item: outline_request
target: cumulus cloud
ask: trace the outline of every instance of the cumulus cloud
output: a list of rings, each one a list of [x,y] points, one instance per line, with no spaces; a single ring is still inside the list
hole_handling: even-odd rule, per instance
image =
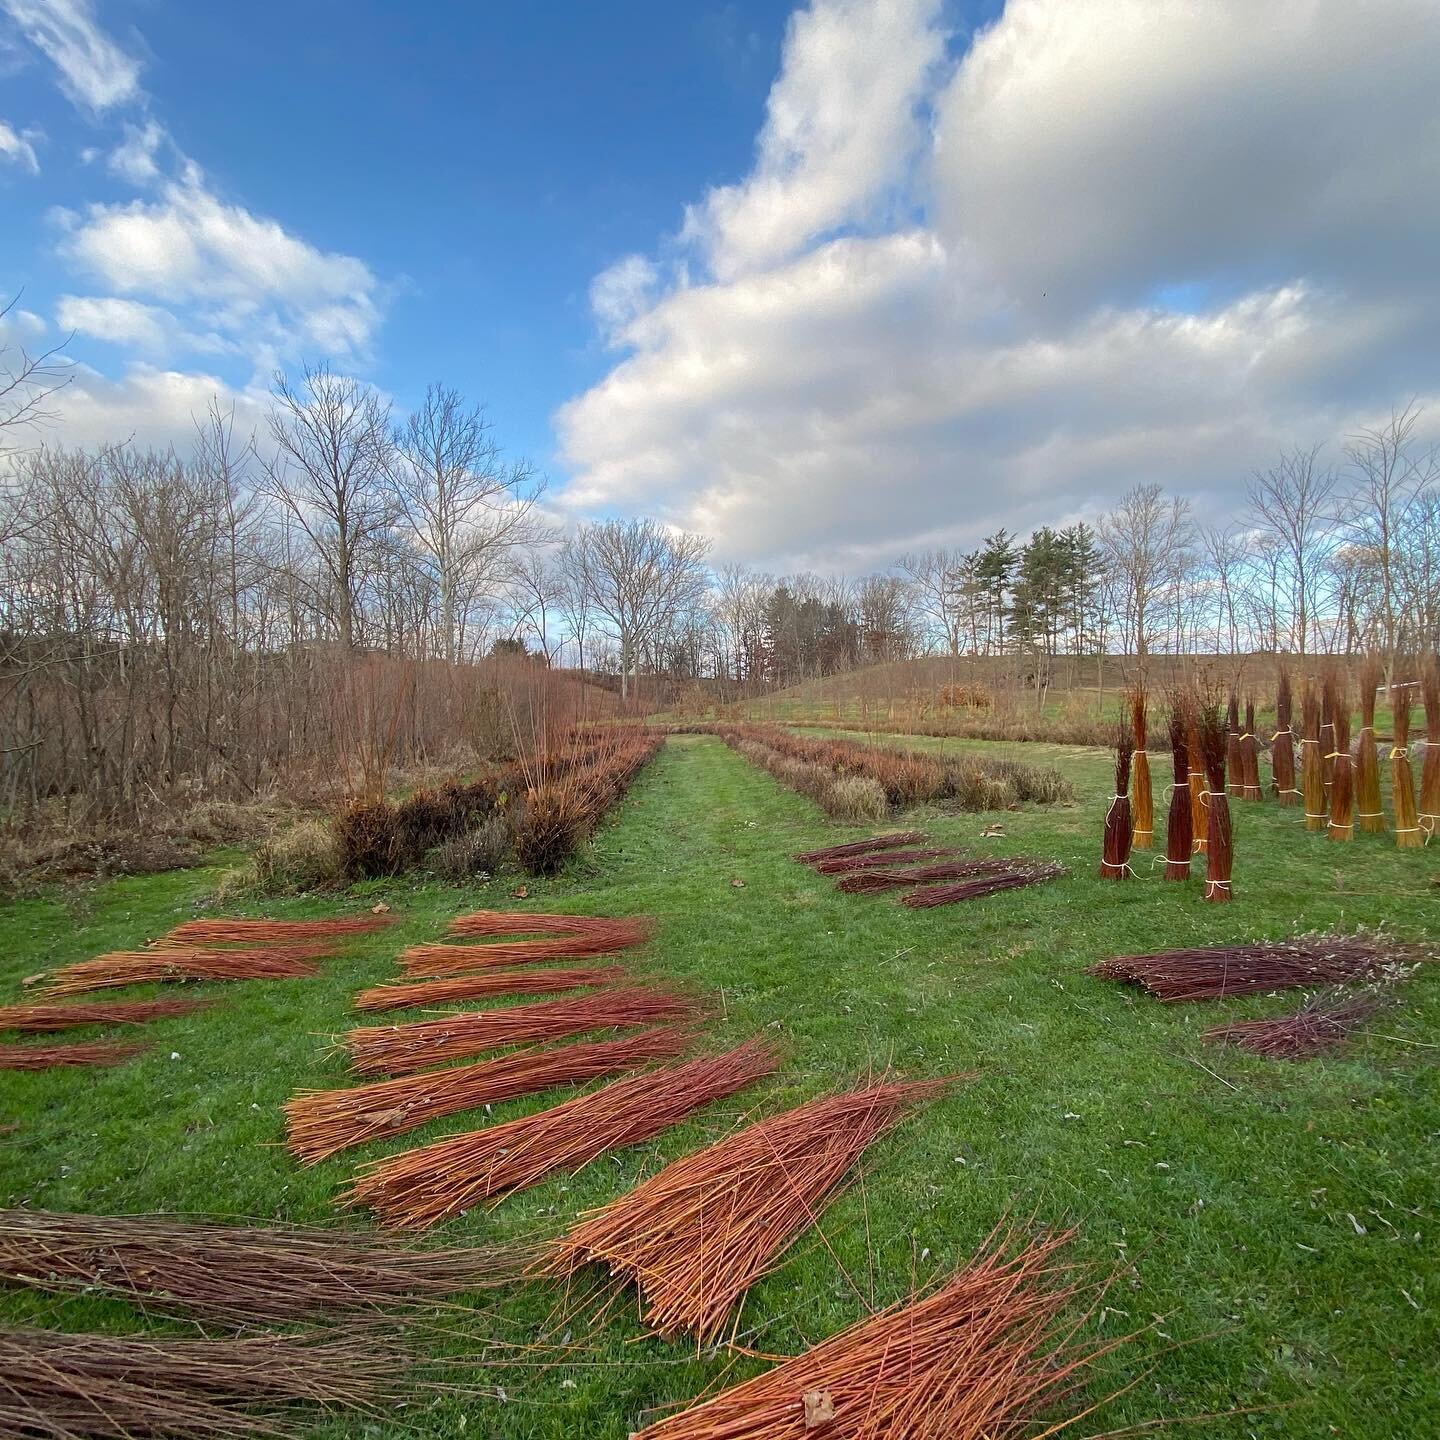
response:
[[[137,186],[146,185],[160,178],[161,171],[157,157],[161,147],[169,138],[165,128],[157,121],[150,119],[139,125],[126,123],[123,128],[123,140],[108,155],[106,163],[110,173]]]
[[[751,175],[710,192],[684,217],[681,264],[665,284],[635,256],[597,283],[596,314],[606,338],[626,351],[602,381],[558,411],[556,425],[574,480],[561,498],[578,512],[648,511],[716,535],[718,556],[783,565],[878,567],[917,543],[971,543],[989,531],[1094,517],[1135,481],[1159,478],[1222,515],[1250,468],[1283,444],[1332,438],[1392,399],[1435,388],[1440,289],[1421,257],[1435,250],[1440,121],[1423,90],[1440,57],[1440,24],[1429,0],[1399,0],[1382,15],[1332,0],[1263,9],[1235,0],[1014,0],[948,69],[939,62],[934,9],[816,0],[791,26]],[[853,95],[868,118],[849,132],[839,111]]]
[[[40,137],[34,129],[18,132],[7,122],[0,120],[0,163],[13,165],[33,175],[39,174],[40,167],[37,153],[33,142]]]
[[[140,97],[140,63],[100,28],[89,0],[0,0],[2,6],[26,38],[46,55],[58,71],[62,88],[72,101],[98,113]]]

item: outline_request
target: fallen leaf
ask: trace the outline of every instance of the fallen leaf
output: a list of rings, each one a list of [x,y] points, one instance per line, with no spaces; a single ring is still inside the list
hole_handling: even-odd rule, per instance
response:
[[[746,882],[742,879],[738,877],[731,878],[730,884],[732,888],[745,888]]]
[[[391,908],[388,904],[382,901],[371,907],[371,914],[381,914],[388,913]]]
[[[511,898],[522,899],[528,898],[529,891],[527,886],[522,885],[511,892]]]
[[[817,1428],[834,1420],[836,1412],[832,1396],[828,1390],[810,1390],[803,1393],[805,1425],[807,1429]]]

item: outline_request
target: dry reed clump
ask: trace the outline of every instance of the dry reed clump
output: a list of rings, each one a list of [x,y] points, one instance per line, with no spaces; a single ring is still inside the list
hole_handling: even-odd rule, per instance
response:
[[[1272,738],[1271,759],[1273,780],[1277,798],[1281,805],[1292,806],[1300,803],[1302,796],[1296,784],[1295,738],[1293,728],[1293,696],[1289,672],[1282,663],[1278,673],[1276,708],[1276,731]]]
[[[735,1048],[619,1080],[553,1107],[482,1131],[459,1135],[377,1162],[360,1177],[345,1197],[348,1203],[367,1206],[390,1226],[428,1226],[481,1203],[493,1204],[557,1171],[574,1173],[608,1151],[638,1144],[665,1131],[705,1105],[733,1094],[779,1069],[780,1054],[767,1042],[752,1040]]]
[[[1168,732],[1172,754],[1173,780],[1167,814],[1165,880],[1184,881],[1189,879],[1193,845],[1191,799],[1188,786],[1189,758],[1187,739],[1187,703],[1183,695],[1171,694],[1170,701]]]
[[[1350,748],[1350,718],[1348,693],[1338,674],[1333,670],[1326,677],[1323,703],[1330,710],[1333,751],[1325,757],[1331,764],[1329,839],[1333,841],[1348,842],[1354,839],[1354,774]]]
[[[503,1009],[456,1014],[405,1025],[365,1027],[350,1030],[344,1041],[357,1074],[409,1074],[453,1059],[466,1058],[489,1049],[556,1039],[596,1030],[626,1028],[658,1021],[698,1019],[701,1006],[690,996],[635,986],[601,991],[580,997],[514,1006]]]
[[[1133,736],[1128,726],[1122,724],[1114,744],[1115,754],[1115,776],[1114,793],[1106,810],[1103,829],[1102,860],[1099,872],[1100,878],[1120,881],[1133,875],[1129,861],[1132,839],[1132,818],[1129,788],[1133,749]]]
[[[1355,820],[1360,830],[1367,833],[1383,833],[1385,828],[1375,724],[1377,692],[1384,672],[1377,656],[1366,655],[1361,662],[1358,681],[1360,693],[1361,725],[1357,738],[1354,760],[1354,794]]]
[[[323,1319],[335,1311],[416,1306],[498,1284],[517,1270],[515,1259],[499,1249],[414,1250],[382,1235],[349,1233],[341,1229],[255,1226],[176,1219],[164,1216],[97,1216],[14,1209],[0,1211],[0,1276],[8,1282],[53,1292],[109,1291],[151,1311],[233,1326]]]
[[[585,1216],[533,1263],[531,1273],[570,1280],[589,1265],[604,1266],[613,1285],[634,1283],[644,1298],[644,1322],[667,1339],[688,1331],[704,1342],[718,1337],[739,1299],[799,1234],[811,1225],[869,1146],[900,1123],[914,1107],[945,1092],[965,1076],[908,1083],[886,1077],[861,1089],[824,1097],[741,1128],[719,1142],[673,1162],[614,1202]]]
[[[1205,1031],[1202,1038],[1211,1043],[1227,1043],[1268,1058],[1299,1060],[1334,1051],[1344,1045],[1374,1014],[1380,1004],[1377,996],[1345,996],[1341,991],[1312,996],[1299,1010],[1283,1016],[1224,1024]]]
[[[27,1071],[66,1067],[100,1068],[120,1065],[151,1048],[148,1043],[108,1042],[49,1045],[25,1044],[0,1044],[0,1070]]]
[[[297,822],[262,842],[254,851],[237,887],[270,895],[291,894],[335,888],[343,882],[344,864],[334,827],[322,819],[308,818]]]
[[[286,1104],[288,1148],[304,1164],[314,1164],[359,1143],[406,1133],[435,1118],[565,1085],[573,1085],[638,1068],[651,1061],[678,1057],[694,1038],[694,1030],[672,1025],[601,1041],[583,1041],[556,1047],[512,1052],[490,1060],[344,1089],[302,1092]]]
[[[1146,695],[1142,688],[1137,687],[1129,697],[1132,743],[1131,792],[1132,848],[1153,849],[1154,837],[1153,793],[1147,746],[1148,722]]]
[[[1397,848],[1418,848],[1426,842],[1417,812],[1409,753],[1410,710],[1412,702],[1409,685],[1395,684],[1391,689],[1394,741],[1390,754],[1392,773],[1392,804]]]
[[[942,1440],[1012,1440],[1029,1433],[1038,1414],[1052,1414],[1080,1390],[1084,1369],[1124,1339],[1084,1346],[1075,1341],[1079,1320],[1065,1314],[1086,1291],[1060,1258],[1074,1231],[1031,1239],[997,1229],[967,1264],[934,1289],[876,1312],[807,1351],[639,1431],[632,1440],[800,1440],[831,1434],[850,1440]],[[1043,1433],[1053,1436],[1092,1411],[1083,1405],[1073,1417],[1051,1422]]]
[[[626,978],[626,970],[619,966],[601,967],[504,970],[485,971],[478,974],[409,983],[391,983],[367,988],[356,995],[352,1007],[361,1012],[379,1012],[453,1003],[471,999],[509,994],[517,995],[554,993],[617,982]]]
[[[497,873],[509,853],[512,841],[510,826],[504,818],[493,817],[479,823],[476,827],[446,841],[435,849],[434,858],[435,871],[443,878],[458,883]]]
[[[862,776],[849,776],[834,780],[828,788],[828,799],[824,808],[836,819],[851,822],[875,821],[884,817],[888,809],[886,793],[878,781]]]
[[[1417,819],[1427,838],[1433,837],[1440,822],[1440,657],[1431,656],[1422,670],[1422,695],[1426,720],[1426,729]]]
[[[156,1019],[177,1017],[205,1008],[212,1002],[200,999],[176,999],[124,1002],[85,1002],[74,1004],[22,1004],[0,1008],[0,1030],[11,1030],[26,1033],[52,1033],[83,1026],[140,1024]]]

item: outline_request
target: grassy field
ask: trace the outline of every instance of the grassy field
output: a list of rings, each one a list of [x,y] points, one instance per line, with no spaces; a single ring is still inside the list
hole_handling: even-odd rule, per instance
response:
[[[636,968],[716,995],[718,1039],[772,1033],[790,1055],[781,1075],[660,1139],[440,1228],[436,1242],[475,1242],[549,1231],[723,1131],[741,1111],[792,1104],[888,1062],[919,1076],[976,1068],[980,1077],[872,1149],[865,1180],[823,1214],[828,1248],[809,1235],[747,1298],[745,1345],[788,1354],[835,1331],[877,1304],[965,1258],[1005,1213],[1082,1227],[1076,1256],[1121,1271],[1100,1334],[1152,1327],[1102,1363],[1092,1396],[1133,1387],[1075,1431],[1089,1436],[1158,1419],[1208,1417],[1178,1432],[1213,1437],[1434,1435],[1440,1278],[1435,1232],[1440,976],[1420,974],[1345,1057],[1286,1066],[1200,1043],[1200,1031],[1224,1018],[1289,1009],[1295,997],[1166,1008],[1081,973],[1090,961],[1120,951],[1278,935],[1297,927],[1386,922],[1407,936],[1432,932],[1440,909],[1432,856],[1364,836],[1344,848],[1303,833],[1294,810],[1236,805],[1235,904],[1204,906],[1198,887],[1161,885],[1142,855],[1136,883],[1109,886],[1094,877],[1108,762],[1099,752],[996,746],[991,751],[1059,762],[1081,792],[1078,806],[1003,815],[1006,838],[976,838],[993,816],[914,815],[940,840],[1061,859],[1073,868],[1066,880],[961,906],[912,913],[883,898],[843,896],[788,855],[850,835],[710,737],[673,737],[582,861],[554,882],[529,882],[528,906],[657,916],[660,932]],[[323,979],[213,986],[214,1010],[154,1026],[155,1051],[116,1071],[0,1075],[0,1119],[19,1122],[0,1142],[3,1203],[107,1213],[164,1209],[325,1222],[357,1162],[468,1128],[463,1115],[302,1171],[283,1150],[280,1105],[299,1088],[347,1083],[327,1038],[347,1027],[353,990],[394,974],[393,953],[467,907],[513,905],[510,879],[466,890],[402,881],[360,887],[346,897],[268,905],[264,914],[323,915],[386,900],[401,923],[328,964]],[[571,1364],[462,1377],[505,1386],[505,1398],[417,1400],[389,1425],[371,1419],[320,1422],[315,1435],[470,1435],[620,1439],[654,1413],[761,1363],[645,1338],[632,1309],[620,1307]],[[145,940],[205,908],[214,870],[128,880],[0,911],[5,998],[34,970]],[[536,1341],[555,1331],[556,1294],[530,1286],[414,1338],[443,1352],[466,1353],[486,1338]],[[61,1300],[13,1290],[0,1296],[6,1319],[71,1327],[137,1327],[128,1306],[92,1297]],[[495,1108],[506,1117],[545,1105],[538,1098]]]

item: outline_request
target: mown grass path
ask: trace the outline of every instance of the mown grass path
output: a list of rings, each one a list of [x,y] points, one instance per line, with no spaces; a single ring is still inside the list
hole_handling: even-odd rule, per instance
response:
[[[436,1242],[504,1239],[557,1228],[665,1161],[720,1135],[743,1110],[791,1104],[885,1064],[923,1076],[977,1068],[979,1077],[872,1149],[865,1181],[824,1213],[825,1246],[808,1236],[747,1299],[745,1344],[773,1354],[810,1344],[969,1254],[1003,1214],[1083,1227],[1078,1257],[1120,1270],[1102,1334],[1159,1324],[1105,1362],[1093,1393],[1138,1384],[1076,1433],[1261,1406],[1180,1431],[1209,1437],[1433,1435],[1437,1389],[1436,1135],[1440,1135],[1440,975],[1420,975],[1345,1058],[1284,1066],[1199,1043],[1200,1031],[1226,1017],[1288,1009],[1295,997],[1166,1008],[1082,975],[1090,961],[1120,951],[1277,935],[1297,926],[1388,922],[1410,936],[1434,931],[1433,857],[1363,837],[1345,848],[1302,833],[1293,811],[1236,804],[1236,903],[1218,908],[1148,875],[1119,887],[1094,879],[1107,765],[1101,754],[1033,746],[994,749],[1059,762],[1081,790],[1078,806],[997,816],[912,815],[939,840],[1061,859],[1074,868],[1066,880],[957,907],[910,913],[886,898],[845,897],[788,855],[851,835],[708,737],[674,737],[576,868],[513,902],[514,878],[465,890],[407,881],[361,887],[350,895],[253,907],[260,914],[322,915],[387,900],[402,923],[326,964],[323,979],[212,986],[213,1011],[153,1026],[154,1052],[117,1071],[0,1075],[0,1118],[20,1123],[0,1144],[3,1202],[94,1212],[197,1211],[323,1222],[357,1162],[472,1127],[461,1115],[302,1171],[281,1147],[280,1105],[301,1087],[348,1083],[325,1038],[348,1027],[354,989],[393,975],[393,953],[463,909],[492,905],[657,915],[660,931],[635,968],[715,994],[717,1040],[769,1031],[791,1056],[777,1079],[647,1145],[440,1228]],[[500,1437],[624,1437],[655,1406],[672,1406],[759,1364],[649,1340],[622,1305],[571,1364],[506,1374],[506,1400],[417,1402],[396,1421],[322,1421],[315,1434],[461,1433]],[[197,911],[215,875],[199,871],[110,883],[68,901],[30,901],[0,910],[6,997],[34,970],[145,940]],[[557,1298],[538,1286],[507,1296],[423,1342],[459,1354],[482,1339],[541,1340]],[[80,1327],[137,1323],[120,1303],[4,1293],[9,1319]],[[545,1106],[539,1098],[495,1107],[502,1118]],[[976,838],[997,817],[1007,837]]]

